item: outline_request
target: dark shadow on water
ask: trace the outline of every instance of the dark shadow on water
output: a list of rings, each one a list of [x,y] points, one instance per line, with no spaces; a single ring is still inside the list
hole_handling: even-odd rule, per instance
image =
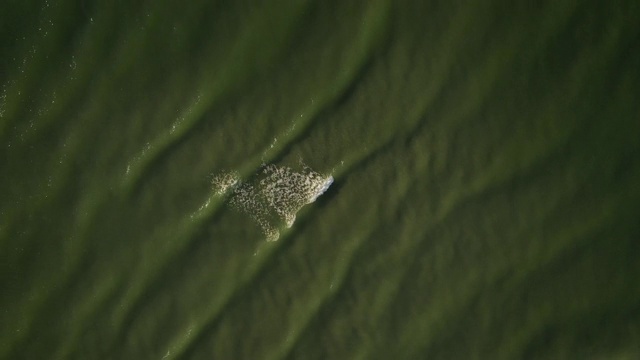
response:
[[[314,203],[313,207],[323,208],[339,194],[342,189],[344,185],[344,181],[338,181],[334,180],[330,187],[326,190],[326,192],[319,196]]]

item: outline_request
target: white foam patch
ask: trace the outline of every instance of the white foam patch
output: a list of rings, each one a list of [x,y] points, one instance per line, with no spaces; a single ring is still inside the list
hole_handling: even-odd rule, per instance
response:
[[[219,174],[212,177],[212,183],[215,193],[219,195],[222,195],[228,191],[228,189],[233,188],[239,181],[239,175],[234,172],[223,172]]]
[[[279,237],[279,228],[281,223],[289,229],[294,224],[297,212],[305,205],[313,202],[329,188],[334,180],[332,176],[326,176],[312,170],[304,164],[302,171],[296,171],[288,167],[270,164],[265,166],[248,182],[243,182],[235,172],[223,172],[212,177],[212,183],[215,193],[222,196],[229,196],[229,204],[234,208],[248,215],[260,226],[268,241],[276,241]]]

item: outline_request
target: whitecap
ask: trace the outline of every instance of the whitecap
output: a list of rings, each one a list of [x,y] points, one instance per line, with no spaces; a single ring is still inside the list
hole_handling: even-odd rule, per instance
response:
[[[229,204],[235,209],[245,213],[259,225],[268,241],[276,241],[280,234],[278,228],[283,225],[288,228],[292,227],[296,219],[297,212],[305,205],[311,203],[328,190],[335,179],[330,175],[323,175],[312,170],[304,164],[302,171],[297,171],[289,167],[270,164],[262,167],[260,171],[247,182],[242,181],[237,172],[223,172],[212,177],[212,185],[217,195],[230,195]]]

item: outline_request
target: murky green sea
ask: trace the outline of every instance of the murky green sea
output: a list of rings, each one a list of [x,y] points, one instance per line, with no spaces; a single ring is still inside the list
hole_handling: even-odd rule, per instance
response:
[[[0,11],[0,359],[640,359],[640,3],[636,0],[590,1],[337,1],[1,0]]]

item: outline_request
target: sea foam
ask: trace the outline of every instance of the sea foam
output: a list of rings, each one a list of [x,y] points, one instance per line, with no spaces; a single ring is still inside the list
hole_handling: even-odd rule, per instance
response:
[[[268,241],[274,241],[278,239],[280,234],[280,223],[288,228],[294,225],[297,213],[304,205],[314,202],[317,198],[328,190],[335,179],[330,175],[324,175],[314,171],[304,164],[302,171],[297,171],[289,167],[270,164],[264,166],[248,181],[242,181],[236,172],[222,172],[212,177],[212,183],[215,193],[221,196],[229,196],[229,204],[235,209],[247,214],[260,226]]]

